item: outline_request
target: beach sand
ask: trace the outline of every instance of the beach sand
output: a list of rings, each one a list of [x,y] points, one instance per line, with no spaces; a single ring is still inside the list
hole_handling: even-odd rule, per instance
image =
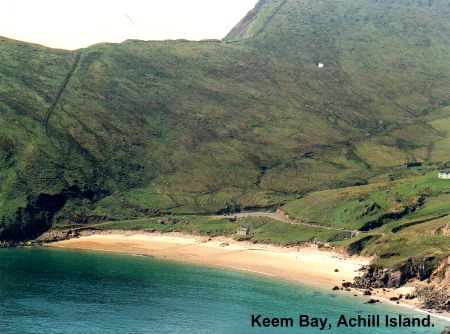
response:
[[[148,234],[144,235],[110,234],[103,235],[99,234],[52,243],[52,247],[101,251],[116,252],[150,256],[158,258],[225,268],[255,273],[262,275],[327,287],[340,286],[343,281],[353,281],[354,277],[360,274],[358,270],[364,265],[368,265],[371,259],[359,257],[350,258],[334,252],[322,251],[308,247],[301,248],[293,247],[279,247],[267,245],[256,245],[224,238],[213,238],[190,236],[175,234]]]
[[[361,275],[360,268],[370,263],[371,259],[364,257],[349,257],[336,252],[319,250],[311,247],[279,247],[271,245],[257,245],[246,242],[238,242],[232,239],[221,237],[213,238],[187,235],[178,233],[161,234],[155,233],[140,234],[136,232],[122,231],[105,231],[101,233],[48,244],[49,247],[123,253],[148,256],[162,259],[223,268],[271,277],[316,286],[330,290],[335,286],[341,287],[343,282],[352,282],[355,276]],[[403,287],[397,290],[391,289],[373,289],[370,298],[377,299],[384,303],[388,303],[413,309],[419,310],[419,300],[404,300],[392,302],[390,298],[411,292],[413,288]],[[429,312],[435,316],[450,321],[450,314],[446,313],[440,314]],[[343,293],[362,295],[362,290],[352,289]]]

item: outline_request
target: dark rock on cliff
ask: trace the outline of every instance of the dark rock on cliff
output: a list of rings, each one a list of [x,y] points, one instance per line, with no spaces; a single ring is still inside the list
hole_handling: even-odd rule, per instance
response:
[[[71,230],[63,229],[65,230],[55,230],[49,231],[45,233],[38,237],[35,241],[35,243],[48,243],[60,241],[78,237],[80,232]]]
[[[355,278],[355,287],[360,288],[397,288],[405,284],[410,280],[415,279],[423,281],[427,280],[427,284],[417,290],[417,294],[411,295],[406,295],[404,299],[412,299],[419,298],[423,303],[423,308],[450,311],[450,257],[440,265],[436,266],[436,260],[432,257],[422,259],[411,259],[401,267],[393,269],[366,267],[363,276]],[[398,299],[404,298],[401,295]]]
[[[56,194],[51,194],[41,193],[38,195],[32,195],[28,196],[26,206],[18,209],[12,223],[8,224],[0,220],[0,240],[16,244],[20,242],[32,240],[37,238],[45,232],[49,230],[52,225],[55,214],[61,210],[69,199],[77,198],[86,200],[91,202],[95,202],[104,197],[109,192],[98,189],[85,188],[81,189],[77,186],[72,186]],[[93,221],[104,219],[104,217],[94,217]],[[71,221],[76,221],[73,216]]]
[[[426,308],[450,311],[450,256],[438,269],[434,274],[430,284],[418,290],[418,296],[423,302]]]
[[[355,278],[355,285],[359,288],[397,288],[403,285],[409,280],[414,279],[424,280],[430,277],[435,267],[435,259],[432,257],[424,259],[410,259],[402,266],[396,269],[367,267],[363,275],[360,277]]]
[[[11,247],[11,244],[7,242],[1,241],[0,242],[0,248],[7,248]]]

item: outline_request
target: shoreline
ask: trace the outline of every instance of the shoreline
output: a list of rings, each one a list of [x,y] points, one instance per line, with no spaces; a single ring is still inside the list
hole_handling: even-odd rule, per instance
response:
[[[327,287],[339,286],[345,281],[350,282],[359,274],[358,270],[370,262],[370,258],[356,257],[351,258],[332,251],[322,251],[308,247],[278,247],[273,245],[259,244],[253,244],[246,242],[240,242],[224,237],[205,237],[175,233],[166,234],[122,231],[116,233],[107,231],[105,232],[47,244],[47,247],[102,251],[149,256],[162,259],[209,266],[225,268],[263,275],[306,284]]]
[[[259,275],[331,290],[334,287],[339,287],[340,292],[362,296],[364,289],[341,289],[342,283],[347,282],[353,282],[354,277],[361,275],[360,268],[370,263],[371,258],[361,257],[351,257],[332,251],[326,251],[305,247],[281,247],[272,245],[252,244],[248,242],[240,242],[224,237],[206,237],[176,233],[170,233],[166,234],[124,231],[103,231],[103,232],[57,242],[46,244],[46,247],[95,251],[128,254],[138,256],[150,256],[155,258],[226,269],[252,274]],[[420,309],[418,300],[409,300],[391,301],[390,298],[405,292],[409,287],[403,287],[396,290],[392,289],[373,289],[367,299],[375,299],[395,306],[399,306],[431,315],[442,320],[450,321],[450,313],[436,313],[429,310]]]

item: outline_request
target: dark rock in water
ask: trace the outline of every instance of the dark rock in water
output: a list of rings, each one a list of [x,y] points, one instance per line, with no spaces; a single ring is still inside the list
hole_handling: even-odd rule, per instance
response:
[[[365,303],[368,304],[375,304],[381,302],[378,300],[374,299],[370,299],[370,300]]]
[[[365,290],[363,294],[365,296],[371,296],[372,295],[371,291],[367,290]]]
[[[0,241],[0,248],[8,248],[12,246],[9,242],[5,241]]]
[[[392,297],[391,296],[390,301],[397,301],[400,299],[397,297]]]
[[[343,284],[342,282],[342,287],[345,288],[349,288],[354,287],[354,284],[350,282],[344,282]]]
[[[339,272],[339,270],[337,269],[333,270],[336,272]]]
[[[333,291],[337,291],[341,289],[337,286],[336,286],[332,288]]]

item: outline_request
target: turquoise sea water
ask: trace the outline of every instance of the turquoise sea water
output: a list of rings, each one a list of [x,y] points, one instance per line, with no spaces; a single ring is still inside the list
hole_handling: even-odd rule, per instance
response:
[[[297,327],[286,329],[257,329],[251,327],[251,315],[298,318],[299,313],[317,317],[328,317],[330,322],[335,323],[341,314],[356,316],[360,314],[403,314],[423,317],[423,314],[387,305],[365,305],[362,297],[343,296],[339,293],[311,288],[245,274],[157,260],[151,258],[89,252],[46,249],[0,249],[0,333],[369,333],[437,333],[449,323],[434,319],[435,328],[429,329],[356,328],[324,330],[304,329]]]

